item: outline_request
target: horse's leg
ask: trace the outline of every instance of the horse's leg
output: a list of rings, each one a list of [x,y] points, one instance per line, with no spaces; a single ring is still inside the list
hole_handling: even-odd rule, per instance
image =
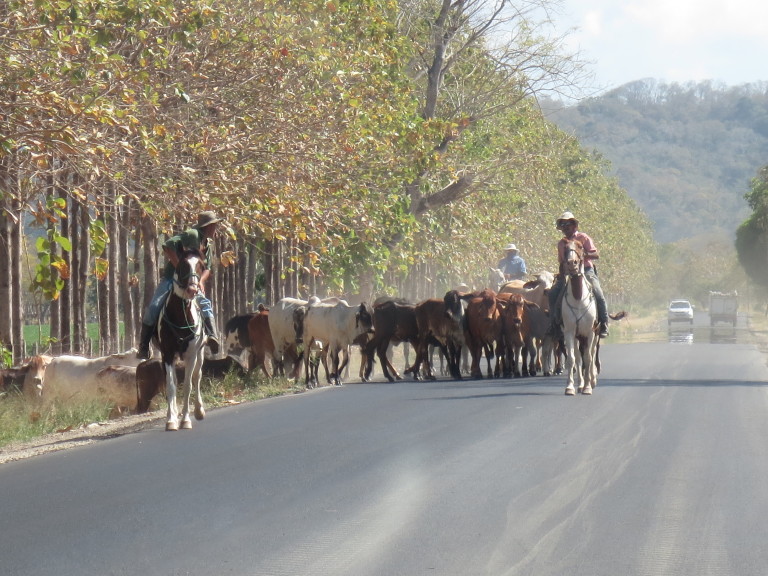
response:
[[[585,381],[582,391],[581,389],[582,394],[588,395],[592,394],[592,390],[596,385],[596,376],[595,353],[596,347],[595,342],[599,338],[593,333],[588,339],[585,344],[584,359],[585,363],[584,372]]]
[[[178,430],[178,417],[177,394],[177,384],[175,368],[173,364],[173,359],[169,362],[164,362],[166,381],[167,415],[166,430],[173,431]]]
[[[197,368],[196,363],[196,353],[194,349],[195,343],[191,343],[184,355],[185,375],[181,393],[182,402],[180,418],[180,425],[181,429],[192,429],[190,414],[190,405],[193,379]]]
[[[566,395],[575,395],[574,378],[574,366],[576,362],[577,346],[575,339],[575,335],[566,329],[564,337],[565,343],[565,371],[567,376],[567,380],[565,392]]]
[[[583,336],[577,335],[575,343],[575,356],[576,362],[575,375],[578,385],[577,390],[582,393],[585,383],[585,372],[584,374],[585,365],[584,358],[586,353],[585,348],[585,341]]]
[[[195,388],[195,399],[194,401],[195,407],[194,416],[197,421],[203,420],[205,416],[205,411],[201,389],[202,366],[204,361],[204,349],[200,348],[193,370],[191,382]]]

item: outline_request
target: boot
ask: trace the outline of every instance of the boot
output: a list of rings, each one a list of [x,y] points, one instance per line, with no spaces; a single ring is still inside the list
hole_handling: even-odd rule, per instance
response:
[[[604,338],[608,336],[609,334],[608,327],[608,323],[605,321],[603,321],[599,323],[599,336],[600,338]]]
[[[142,323],[139,346],[136,356],[137,359],[148,359],[150,356],[149,347],[150,349],[150,343],[154,333],[154,326],[149,325]]]
[[[204,316],[204,326],[207,337],[207,344],[212,355],[217,355],[219,351],[219,343],[215,328],[213,324],[213,318],[208,316]]]

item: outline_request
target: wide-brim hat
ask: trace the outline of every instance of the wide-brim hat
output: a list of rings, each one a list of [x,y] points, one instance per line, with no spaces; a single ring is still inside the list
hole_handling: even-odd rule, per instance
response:
[[[504,250],[507,251],[517,251],[518,249],[514,243],[511,243],[507,245]]]
[[[556,228],[561,229],[564,224],[571,221],[578,225],[578,221],[574,215],[571,212],[567,211],[560,216],[556,222]]]
[[[198,228],[204,228],[207,226],[220,222],[222,219],[217,217],[213,211],[204,211],[198,215],[198,220],[196,226]]]

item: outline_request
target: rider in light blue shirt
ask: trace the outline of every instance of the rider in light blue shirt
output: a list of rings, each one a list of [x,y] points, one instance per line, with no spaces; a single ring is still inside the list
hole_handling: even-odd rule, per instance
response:
[[[499,261],[497,267],[504,273],[506,281],[513,280],[524,280],[527,275],[526,263],[523,258],[519,256],[519,252],[515,244],[511,243],[505,247],[505,256]]]

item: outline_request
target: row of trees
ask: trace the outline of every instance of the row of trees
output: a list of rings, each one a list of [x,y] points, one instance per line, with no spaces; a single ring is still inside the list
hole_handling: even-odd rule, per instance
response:
[[[141,310],[158,281],[158,239],[195,221],[198,211],[211,208],[227,219],[227,232],[217,240],[222,257],[216,268],[214,300],[220,320],[253,307],[257,298],[271,304],[284,295],[356,294],[365,299],[386,291],[414,299],[431,297],[460,282],[482,285],[503,244],[515,240],[533,268],[554,269],[555,218],[566,208],[577,214],[604,254],[603,286],[612,297],[628,301],[652,270],[653,243],[649,221],[608,174],[607,164],[541,117],[534,96],[583,81],[583,64],[548,33],[556,0],[439,0],[221,1],[214,4],[176,0],[8,1],[0,9],[0,245],[0,301],[12,313],[0,316],[0,340],[20,358],[25,306],[34,295],[40,309],[49,308],[54,351],[85,351],[84,328],[91,313],[98,318],[103,352],[133,343]],[[118,338],[121,321],[127,339]]]

